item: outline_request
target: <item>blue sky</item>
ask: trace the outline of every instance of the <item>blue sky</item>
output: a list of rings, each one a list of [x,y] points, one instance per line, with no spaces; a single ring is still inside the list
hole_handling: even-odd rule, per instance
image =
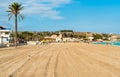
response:
[[[25,17],[24,21],[20,21],[18,25],[19,27],[18,31],[55,31],[63,29],[71,29],[75,31],[86,32],[92,32],[111,33],[116,33],[120,34],[120,29],[119,31],[120,25],[120,0],[0,0],[0,3],[2,3],[0,6],[0,25],[7,26],[5,27],[13,28],[14,24],[13,20],[9,21],[8,20],[7,14],[5,11],[7,10],[7,6],[13,2],[18,2],[24,5],[24,9],[22,12],[25,16]]]

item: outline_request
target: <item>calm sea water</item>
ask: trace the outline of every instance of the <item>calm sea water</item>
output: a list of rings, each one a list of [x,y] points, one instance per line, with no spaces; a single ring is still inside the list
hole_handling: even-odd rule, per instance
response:
[[[92,44],[103,44],[107,45],[108,44],[113,45],[120,46],[120,42],[95,42]]]

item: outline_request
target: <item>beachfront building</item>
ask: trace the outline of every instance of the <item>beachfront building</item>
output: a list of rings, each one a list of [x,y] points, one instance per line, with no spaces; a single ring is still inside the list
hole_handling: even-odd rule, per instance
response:
[[[115,34],[117,35],[113,35],[110,37],[110,41],[120,41],[120,35]]]
[[[10,37],[10,33],[11,31],[1,26],[0,27],[0,44],[5,44],[9,43]]]
[[[67,38],[63,38],[64,43],[65,42],[71,41],[73,40],[69,37],[65,37]]]
[[[93,41],[94,37],[92,36],[88,37],[89,42],[90,41]]]
[[[56,42],[62,42],[62,34],[57,35],[53,34],[55,35],[47,36],[43,39],[49,39],[49,41],[52,40],[53,41],[54,40]]]
[[[49,38],[51,38],[55,39],[56,42],[62,42],[62,35],[60,33],[58,37],[58,35],[53,35]]]
[[[114,35],[112,35],[110,39],[112,40],[110,41],[117,41],[118,36]]]
[[[63,42],[79,42],[81,40],[77,38],[65,37],[67,38],[63,38]]]

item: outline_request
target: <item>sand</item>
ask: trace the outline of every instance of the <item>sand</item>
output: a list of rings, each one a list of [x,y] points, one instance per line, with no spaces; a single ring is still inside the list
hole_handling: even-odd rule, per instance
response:
[[[16,48],[18,49],[12,48],[6,48],[0,49],[0,77],[120,77],[120,47],[116,46],[102,45],[86,44],[82,43],[52,43],[54,44],[43,45],[39,45],[23,46]]]

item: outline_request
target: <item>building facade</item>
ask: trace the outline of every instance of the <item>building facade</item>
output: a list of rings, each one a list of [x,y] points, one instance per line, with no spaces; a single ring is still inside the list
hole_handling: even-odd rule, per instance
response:
[[[9,43],[10,39],[10,35],[11,31],[1,26],[0,27],[0,44],[5,44]]]

